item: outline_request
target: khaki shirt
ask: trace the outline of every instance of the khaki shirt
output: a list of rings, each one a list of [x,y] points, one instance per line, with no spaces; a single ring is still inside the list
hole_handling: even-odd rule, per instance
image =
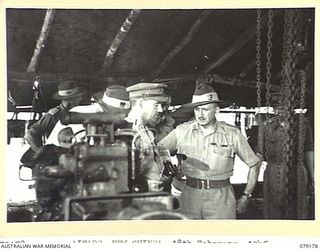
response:
[[[29,144],[32,148],[34,150],[41,147],[44,143],[43,141],[43,137],[48,138],[59,120],[60,120],[61,114],[64,109],[65,108],[61,105],[51,109],[43,116],[42,116],[40,120],[33,124],[26,134],[25,139]]]
[[[214,126],[207,130],[205,135],[200,129],[197,122],[194,120],[180,125],[167,136],[159,142],[159,145],[169,149],[171,153],[176,150],[178,153],[187,155],[188,159],[182,163],[182,172],[186,175],[193,177],[202,179],[221,180],[226,179],[233,175],[233,169],[235,154],[237,154],[250,168],[259,162],[259,159],[252,150],[246,139],[241,133],[238,128],[223,122],[216,122]],[[207,169],[203,168],[206,166],[207,164]]]

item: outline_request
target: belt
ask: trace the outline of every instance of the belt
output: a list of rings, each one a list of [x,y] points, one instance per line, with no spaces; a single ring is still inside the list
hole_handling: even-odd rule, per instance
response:
[[[209,189],[220,188],[225,187],[230,185],[230,180],[229,178],[224,180],[212,180],[200,179],[194,178],[187,176],[186,186],[187,185],[190,187],[200,189]]]

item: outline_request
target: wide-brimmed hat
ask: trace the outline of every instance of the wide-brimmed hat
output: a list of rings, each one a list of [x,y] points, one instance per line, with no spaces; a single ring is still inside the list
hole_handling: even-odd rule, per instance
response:
[[[215,103],[224,104],[229,103],[229,102],[222,100],[220,100],[217,93],[212,86],[211,86],[207,84],[197,84],[192,97],[192,101],[189,103],[182,105],[182,107],[187,108],[191,108],[199,106],[204,105],[211,103]]]
[[[53,95],[53,99],[59,100],[72,98],[75,97],[83,95],[84,93],[83,89],[79,88],[81,87],[77,85],[75,81],[69,80],[65,80],[67,81],[60,82],[58,85],[58,91]]]
[[[129,112],[130,108],[130,104],[129,95],[127,91],[126,92],[126,88],[120,85],[112,85],[108,87],[107,87],[105,91],[102,91],[97,93],[93,95],[93,97],[97,103],[99,103],[102,108],[105,112],[117,113],[118,112]]]
[[[168,85],[160,83],[139,83],[129,87],[126,89],[129,94],[130,101],[131,100],[135,100],[140,98],[158,101],[164,103],[169,104],[171,103],[171,99],[169,95],[165,94],[164,89],[168,87]]]

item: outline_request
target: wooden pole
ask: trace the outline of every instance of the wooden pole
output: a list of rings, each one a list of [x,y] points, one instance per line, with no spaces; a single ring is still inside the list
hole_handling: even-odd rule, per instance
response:
[[[240,74],[239,75],[240,78],[244,78],[250,71],[251,70],[257,65],[257,59],[255,58],[243,67]],[[266,57],[266,53],[262,53],[261,61],[265,59]]]
[[[9,71],[7,75],[8,81],[25,83],[26,85],[33,84],[35,76],[39,76],[43,82],[49,82],[56,83],[67,79],[71,79],[83,82],[83,83],[98,82],[102,84],[106,83],[114,84],[119,83],[123,83],[126,87],[144,80],[144,76],[132,76],[134,77],[126,76],[120,77],[102,76],[78,74],[66,73],[42,73],[28,72],[30,73],[22,72],[17,72]],[[222,76],[215,74],[194,73],[192,74],[185,74],[173,75],[155,79],[153,82],[164,83],[169,84],[179,84],[186,81],[194,81],[202,77],[212,77],[216,83],[234,86],[246,87],[251,88],[256,88],[256,81],[235,78]],[[273,90],[280,90],[280,86],[276,85],[272,85],[271,88]],[[266,88],[265,87],[265,83],[262,82],[262,89]]]
[[[194,73],[196,74],[186,74],[176,75],[160,78],[153,80],[153,82],[159,82],[167,84],[173,84],[181,82],[190,81],[194,81],[198,79],[199,78],[207,77],[212,78],[215,83],[228,85],[252,88],[256,88],[256,81],[250,80],[239,79],[234,77],[227,77],[216,74],[215,74]],[[272,87],[271,85],[271,90],[279,90],[280,86],[273,85]],[[265,89],[265,83],[262,82],[262,89]]]
[[[27,70],[27,72],[35,72],[39,61],[39,58],[44,47],[45,47],[45,43],[50,31],[51,25],[52,24],[55,13],[56,10],[52,9],[48,9],[46,13],[40,34],[35,47],[34,52],[28,67]]]
[[[100,69],[98,73],[98,75],[103,75],[111,64],[112,64],[114,57],[122,42],[131,28],[134,22],[135,22],[139,15],[141,11],[140,9],[133,9],[130,13],[128,17],[126,19],[115,37],[108,50],[105,56],[103,64]]]
[[[191,28],[187,34],[176,46],[173,50],[169,52],[159,65],[154,71],[151,75],[151,79],[153,79],[157,77],[167,66],[170,62],[192,39],[196,33],[199,29],[201,25],[211,13],[213,11],[209,10],[204,10],[200,15]]]
[[[101,77],[94,75],[77,74],[69,73],[46,73],[24,72],[16,72],[10,71],[7,75],[8,82],[14,82],[28,85],[32,85],[36,76],[39,76],[43,83],[52,83],[54,84],[64,80],[71,79],[82,83],[86,83],[89,85],[90,82],[95,82],[103,84],[112,84],[123,83],[127,86],[137,83],[143,79],[142,77],[132,77],[128,76],[120,77],[115,77],[105,76]]]

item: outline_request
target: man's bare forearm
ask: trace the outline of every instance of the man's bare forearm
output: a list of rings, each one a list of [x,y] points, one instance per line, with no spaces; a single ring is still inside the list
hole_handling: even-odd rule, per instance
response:
[[[252,193],[257,182],[260,168],[261,164],[261,161],[258,162],[258,163],[249,169],[249,171],[247,179],[247,184],[244,191],[246,193]]]

